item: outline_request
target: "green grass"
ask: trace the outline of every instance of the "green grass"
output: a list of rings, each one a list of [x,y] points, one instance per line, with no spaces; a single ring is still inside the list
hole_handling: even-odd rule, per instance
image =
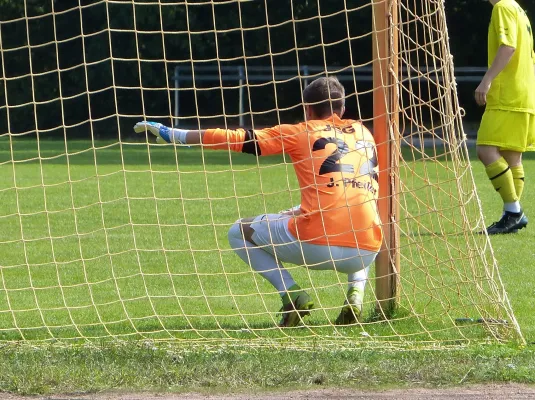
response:
[[[257,395],[262,391],[282,391],[328,387],[353,388],[358,391],[392,388],[427,387],[447,387],[492,382],[514,382],[535,384],[535,352],[531,350],[519,350],[506,347],[474,346],[458,350],[424,351],[382,351],[365,349],[304,352],[295,350],[251,349],[244,351],[231,350],[183,352],[172,347],[154,348],[131,345],[95,348],[60,348],[56,347],[32,349],[25,347],[10,347],[1,351],[0,376],[0,390],[21,394],[63,394],[98,393],[106,390],[168,392],[200,392],[211,394],[218,392],[248,392]]]
[[[365,326],[352,328],[334,328],[330,322],[336,317],[345,289],[344,277],[333,273],[291,269],[297,281],[311,292],[319,308],[303,328],[280,330],[275,327],[280,300],[269,285],[250,270],[228,249],[226,230],[237,218],[283,209],[300,202],[294,175],[280,157],[261,159],[259,166],[253,157],[233,153],[231,174],[228,153],[157,147],[132,144],[74,142],[40,141],[14,140],[12,150],[4,138],[0,142],[0,255],[0,339],[8,342],[59,339],[61,346],[30,348],[6,344],[2,352],[6,390],[39,393],[101,390],[108,388],[201,388],[207,386],[237,388],[348,383],[358,385],[365,381],[366,371],[375,376],[386,366],[402,373],[404,363],[417,369],[421,365],[453,365],[428,375],[429,383],[454,383],[465,367],[477,368],[472,381],[503,380],[531,381],[533,352],[496,344],[514,338],[512,326],[455,325],[454,318],[486,316],[509,319],[499,302],[500,288],[483,272],[481,258],[491,260],[489,253],[479,254],[486,238],[466,234],[465,216],[459,214],[458,186],[448,156],[425,162],[415,161],[408,166],[415,174],[401,168],[407,194],[401,203],[407,217],[402,220],[402,302],[391,323],[373,319],[373,289],[367,290]],[[532,233],[529,228],[513,236],[491,238],[502,279],[525,338],[530,342],[535,335],[531,306]],[[499,217],[500,203],[478,162],[471,162],[487,222]],[[442,353],[419,351],[416,347],[490,342],[487,346],[473,345],[461,351],[452,350]],[[43,366],[31,384],[23,378],[33,364]],[[477,223],[478,205],[472,201],[467,207],[469,220]],[[535,162],[530,158],[525,161],[526,177],[535,176]],[[139,343],[179,339],[152,349]],[[393,385],[391,376],[375,377],[377,386]],[[224,342],[226,346],[208,352],[202,344]],[[62,347],[65,342],[85,343],[87,338],[93,346]],[[276,342],[311,351],[280,350]],[[514,359],[518,368],[509,371],[503,357]],[[395,348],[414,347],[413,351],[393,352],[388,342]],[[528,179],[524,199],[528,199],[532,190]],[[465,179],[458,185],[470,192]],[[260,362],[264,373],[254,374]],[[109,338],[125,339],[120,345]],[[501,366],[491,374],[491,365]],[[277,373],[288,368],[292,373]]]
[[[530,283],[532,274],[532,267],[535,257],[530,244],[535,241],[535,234],[532,229],[528,228],[515,235],[495,236],[491,237],[492,247],[499,266],[499,271],[512,306],[524,336],[528,342],[535,342],[535,316],[530,305],[534,290]],[[481,163],[473,160],[472,165],[484,214],[488,224],[500,218],[502,203],[490,184]],[[524,157],[524,164],[526,180],[522,204],[528,217],[534,212],[533,207],[530,201],[535,190],[530,177],[535,176],[535,155],[527,152]],[[475,160],[474,155],[470,159]]]

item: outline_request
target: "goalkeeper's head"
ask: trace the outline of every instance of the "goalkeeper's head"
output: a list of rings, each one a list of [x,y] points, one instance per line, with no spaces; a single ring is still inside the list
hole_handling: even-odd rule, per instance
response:
[[[336,77],[321,77],[310,83],[303,91],[303,98],[305,105],[306,114],[308,119],[325,119],[329,117],[333,114],[337,114],[341,118],[345,110],[345,91],[343,86]]]

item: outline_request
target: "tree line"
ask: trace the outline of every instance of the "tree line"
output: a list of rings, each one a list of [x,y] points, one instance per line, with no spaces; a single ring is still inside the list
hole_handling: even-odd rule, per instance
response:
[[[0,0],[0,134],[8,133],[21,134],[38,132],[51,137],[67,133],[68,137],[113,137],[129,135],[133,124],[142,114],[168,124],[174,111],[174,70],[179,65],[183,76],[194,73],[199,66],[220,69],[242,66],[268,67],[263,75],[272,74],[271,67],[283,68],[298,65],[316,65],[340,68],[351,64],[369,66],[371,61],[371,0],[309,0],[295,1],[253,0],[239,3],[201,1],[191,2],[164,0],[157,1],[51,0]],[[224,123],[238,125],[239,82],[228,72],[215,81],[198,74],[197,79],[180,81],[180,118],[172,122],[189,127]],[[486,37],[492,6],[480,0],[449,0],[445,2],[450,47],[456,66],[486,66]],[[247,115],[246,124],[271,124],[279,121],[292,122],[300,118],[300,82],[292,79],[274,86],[266,81],[251,81],[244,94],[245,109],[255,112],[254,121]],[[359,92],[348,100],[348,117],[371,118],[371,83],[361,82],[356,87],[345,81],[347,93]],[[460,103],[467,111],[467,118],[477,120],[481,113],[471,98],[477,83],[458,85]],[[535,15],[535,4],[526,0],[518,0],[531,17]],[[415,24],[414,34],[423,34]],[[222,114],[230,116],[223,121]],[[414,3],[402,0],[402,4]]]

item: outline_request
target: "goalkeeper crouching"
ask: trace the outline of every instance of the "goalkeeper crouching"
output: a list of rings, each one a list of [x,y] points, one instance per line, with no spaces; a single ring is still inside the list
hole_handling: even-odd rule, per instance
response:
[[[185,145],[199,144],[208,148],[228,150],[262,156],[284,153],[290,156],[300,187],[302,204],[288,211],[240,219],[231,226],[228,233],[229,243],[239,257],[272,284],[281,295],[282,303],[280,327],[292,327],[298,325],[314,306],[311,297],[296,283],[283,263],[297,264],[312,270],[334,270],[348,275],[348,291],[336,324],[344,325],[357,323],[361,317],[364,293],[368,272],[381,247],[383,235],[377,208],[378,188],[377,176],[378,170],[375,144],[371,133],[358,121],[341,119],[345,109],[345,89],[335,77],[315,79],[303,92],[305,121],[298,124],[284,124],[262,130],[226,129],[191,130],[173,129],[155,122],[138,122],[134,130],[139,133],[147,131],[156,136],[157,141]]]

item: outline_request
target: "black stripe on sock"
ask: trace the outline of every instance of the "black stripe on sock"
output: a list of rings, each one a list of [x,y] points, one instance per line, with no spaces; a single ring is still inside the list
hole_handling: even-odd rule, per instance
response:
[[[505,170],[493,177],[492,177],[488,179],[493,180],[501,176],[509,171],[510,169],[508,166]]]

